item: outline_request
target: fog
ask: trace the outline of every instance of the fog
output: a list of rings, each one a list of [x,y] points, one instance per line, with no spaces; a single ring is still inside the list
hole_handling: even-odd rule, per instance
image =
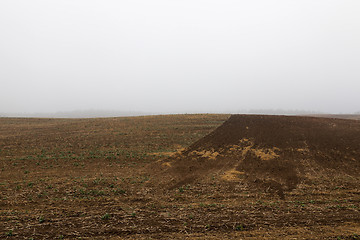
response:
[[[71,0],[54,1],[50,0],[1,0],[0,5],[0,113],[7,114],[49,113],[93,110],[144,113],[247,112],[253,109],[276,109],[331,113],[352,113],[360,111],[360,1],[356,0],[254,0],[250,1],[176,0],[123,0],[119,1]]]

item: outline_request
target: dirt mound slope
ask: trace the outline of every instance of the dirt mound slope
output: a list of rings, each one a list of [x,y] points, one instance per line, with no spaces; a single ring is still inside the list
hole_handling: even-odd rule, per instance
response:
[[[210,134],[199,140],[183,151],[159,163],[163,183],[170,188],[174,188],[197,181],[201,181],[212,176],[219,176],[223,181],[234,182],[245,182],[254,189],[261,189],[271,192],[277,193],[280,197],[284,197],[284,192],[293,190],[300,182],[319,177],[331,180],[332,174],[344,174],[350,176],[359,176],[360,168],[360,121],[353,120],[290,116],[248,115],[232,115],[226,122]]]

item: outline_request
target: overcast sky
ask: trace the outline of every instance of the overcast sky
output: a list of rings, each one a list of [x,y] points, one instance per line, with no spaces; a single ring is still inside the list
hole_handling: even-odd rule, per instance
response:
[[[360,0],[354,0],[191,0],[56,0],[0,0],[0,112],[52,112],[94,109],[103,110],[138,111],[155,112],[234,111],[244,109],[294,109],[335,113],[351,113],[360,111]]]

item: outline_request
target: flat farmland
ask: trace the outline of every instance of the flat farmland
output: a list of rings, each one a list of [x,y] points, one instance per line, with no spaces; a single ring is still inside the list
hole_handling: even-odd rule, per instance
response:
[[[235,169],[228,164],[224,167],[207,170],[202,176],[194,174],[207,167],[206,161],[222,161],[225,157],[224,146],[218,144],[218,153],[214,154],[216,148],[207,144],[211,141],[211,133],[227,121],[230,115],[200,114],[190,115],[174,115],[110,118],[72,119],[0,118],[0,239],[194,239],[360,239],[360,194],[358,174],[336,174],[324,171],[309,173],[298,181],[296,187],[284,191],[284,197],[268,189],[258,188],[249,181],[247,169]],[[197,153],[204,151],[198,161],[202,164],[190,168],[191,181],[181,181],[184,176],[173,167],[181,164],[183,157],[192,167],[189,153],[196,148]],[[352,154],[358,167],[357,151],[355,147]],[[351,120],[352,126],[358,127],[357,121]],[[254,139],[262,133],[255,132]],[[258,153],[259,148],[254,149],[253,153]],[[248,152],[250,145],[244,145]],[[328,174],[333,177],[329,183]],[[206,155],[210,150],[212,155]]]

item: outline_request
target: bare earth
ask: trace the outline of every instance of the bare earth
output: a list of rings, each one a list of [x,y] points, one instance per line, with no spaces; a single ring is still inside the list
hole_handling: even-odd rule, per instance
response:
[[[305,117],[261,116],[232,116],[228,121],[229,115],[169,115],[159,116],[86,119],[46,119],[0,118],[0,239],[360,239],[360,121],[348,119],[336,119]]]

